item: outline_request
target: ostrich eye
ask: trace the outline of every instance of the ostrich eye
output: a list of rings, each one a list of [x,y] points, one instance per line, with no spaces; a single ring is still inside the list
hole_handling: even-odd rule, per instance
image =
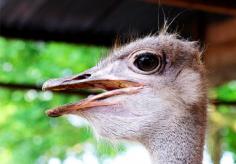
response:
[[[146,72],[149,72],[154,70],[158,67],[159,67],[161,62],[160,57],[152,53],[148,52],[140,54],[139,54],[137,58],[135,59],[134,64],[138,69]]]

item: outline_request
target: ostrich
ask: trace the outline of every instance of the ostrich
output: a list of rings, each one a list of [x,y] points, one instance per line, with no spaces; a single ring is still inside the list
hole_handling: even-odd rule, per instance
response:
[[[43,84],[43,90],[61,90],[87,88],[99,88],[105,91],[97,95],[93,95],[79,102],[58,107],[47,112],[48,116],[55,117],[67,114],[74,114],[86,118],[93,125],[100,135],[113,139],[124,139],[139,142],[144,145],[150,153],[153,164],[198,164],[202,163],[203,149],[206,125],[206,107],[207,103],[205,79],[204,67],[200,60],[201,52],[196,42],[192,42],[178,38],[176,34],[160,33],[159,35],[149,36],[136,40],[117,48],[113,49],[108,56],[97,65],[81,74],[70,77],[49,80]]]

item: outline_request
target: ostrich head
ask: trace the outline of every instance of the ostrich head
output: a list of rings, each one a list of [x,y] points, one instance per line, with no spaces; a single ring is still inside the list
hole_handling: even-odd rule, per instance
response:
[[[153,153],[159,149],[165,150],[165,146],[171,148],[165,151],[171,156],[172,149],[178,148],[173,142],[176,144],[182,144],[191,142],[193,146],[201,151],[203,146],[206,112],[205,113],[206,99],[204,81],[204,70],[200,60],[200,52],[195,42],[191,42],[178,39],[175,35],[163,34],[156,36],[150,36],[137,40],[111,51],[109,56],[97,65],[81,74],[71,77],[49,80],[44,84],[43,89],[50,90],[59,90],[85,88],[98,88],[106,90],[103,93],[89,97],[77,103],[62,106],[48,111],[48,116],[59,116],[65,114],[75,114],[85,118],[90,121],[97,131],[103,136],[114,139],[125,139],[138,141],[142,143]],[[157,160],[162,161],[162,157],[165,156],[165,152],[159,152]],[[191,155],[201,157],[201,152],[200,155]],[[178,158],[182,158],[181,153]]]

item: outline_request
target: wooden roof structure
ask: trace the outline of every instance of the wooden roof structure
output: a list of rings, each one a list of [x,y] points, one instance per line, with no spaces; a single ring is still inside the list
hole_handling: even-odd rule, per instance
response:
[[[34,1],[30,0],[0,0],[0,35],[8,37],[12,37],[42,40],[52,40],[103,45],[111,45],[116,36],[125,37],[132,35],[138,35],[138,36],[156,32],[162,27],[165,19],[171,22],[171,19],[177,18],[176,19],[170,28],[176,30],[176,26],[184,37],[188,37],[192,36],[195,39],[202,38],[201,34],[205,23],[212,19],[217,20],[228,16],[217,15],[217,13],[225,13],[225,15],[236,14],[235,4],[229,3],[223,7],[219,8],[223,1],[218,1],[208,0],[208,3],[197,0],[191,0],[191,4],[189,0],[148,0],[144,1],[138,0],[80,0],[38,0]],[[198,9],[198,11],[190,10],[176,7],[190,7],[190,9]],[[210,14],[202,12],[208,10],[215,14]]]

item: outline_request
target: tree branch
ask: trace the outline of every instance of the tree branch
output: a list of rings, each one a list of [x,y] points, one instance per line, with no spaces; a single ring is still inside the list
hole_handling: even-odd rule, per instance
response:
[[[42,86],[40,85],[24,84],[8,83],[6,83],[0,82],[0,88],[6,88],[12,90],[31,90],[42,91]],[[71,91],[72,90],[63,91],[57,91],[53,93],[57,93],[64,94],[76,95],[87,96],[92,94],[96,94],[100,92],[96,91],[91,91],[83,89],[79,89],[81,90]]]
[[[31,90],[42,91],[42,86],[40,86],[29,84],[24,84],[6,83],[0,82],[0,88],[4,88],[12,90]],[[101,92],[93,90],[95,91],[80,89],[81,90],[71,91],[73,90],[61,91],[57,91],[53,93],[65,94],[74,95],[87,96],[93,94],[97,94]],[[225,101],[212,99],[211,101],[210,99],[210,104],[217,105],[229,105],[236,106],[236,101]]]

